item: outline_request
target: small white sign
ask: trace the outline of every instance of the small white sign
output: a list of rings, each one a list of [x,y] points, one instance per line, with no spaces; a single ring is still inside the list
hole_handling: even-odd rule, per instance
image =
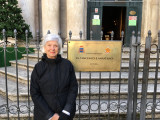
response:
[[[95,13],[98,13],[98,8],[95,8]]]
[[[94,18],[92,19],[99,19],[99,15],[94,15]]]

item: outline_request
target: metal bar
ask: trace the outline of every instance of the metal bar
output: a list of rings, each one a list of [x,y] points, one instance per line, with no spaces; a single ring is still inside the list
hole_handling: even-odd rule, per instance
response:
[[[108,111],[108,120],[110,120],[110,91],[111,79],[111,72],[109,72],[109,82],[108,95],[108,107],[107,105]]]
[[[69,38],[70,41],[72,36],[72,31],[69,31],[69,36],[70,40]]]
[[[139,62],[140,48],[141,37],[140,36],[140,32],[138,32],[137,42],[136,51],[135,66],[135,73],[134,77],[135,75],[134,79],[135,77],[134,82],[134,87],[133,102],[133,120],[137,120],[136,116],[137,104],[137,96],[138,86],[138,82],[139,68]]]
[[[61,32],[59,30],[58,34],[61,38]]]
[[[134,66],[135,52],[135,47],[132,45],[134,45],[136,41],[135,33],[133,30],[132,34],[130,48],[131,49],[130,54],[129,68],[129,72],[128,85],[128,100],[127,101],[128,105],[126,106],[128,106],[127,111],[127,120],[132,120],[133,108],[133,83],[134,77],[133,79],[134,75]]]
[[[90,115],[91,111],[90,113],[91,107],[90,101],[91,95],[91,72],[89,72],[89,108],[88,106],[89,112],[89,120],[90,120]]]
[[[7,71],[6,58],[6,41],[5,43],[6,39],[6,32],[4,28],[2,31],[3,35],[4,45],[3,47],[4,51],[4,59],[5,73],[5,78],[6,92],[6,101],[7,105],[6,109],[7,115],[7,119],[9,120],[9,107],[8,94],[8,86],[7,75]]]
[[[121,37],[122,45],[123,45],[124,33],[124,31],[121,32]]]
[[[146,37],[145,51],[144,58],[144,63],[143,72],[142,87],[142,94],[141,98],[140,113],[140,120],[145,120],[146,112],[146,103],[147,93],[148,83],[149,69],[150,57],[151,43],[152,38],[151,37],[151,31],[148,32],[148,37]]]
[[[121,37],[122,45],[123,47],[124,41],[124,31],[121,32]]]
[[[49,31],[48,29],[47,34],[51,34],[50,29]],[[37,32],[38,34],[39,36],[39,32]]]
[[[101,102],[101,73],[100,71],[99,78],[100,78],[99,81],[99,98],[98,111],[98,119],[100,120],[100,115],[101,105],[100,100]]]
[[[62,39],[62,49],[64,46],[65,40]],[[59,31],[58,34],[60,38],[62,38],[61,35],[61,31]]]
[[[80,120],[81,108],[81,72],[79,72],[79,120]]]
[[[111,34],[111,42],[113,39],[114,35],[114,31],[112,31]]]
[[[90,31],[90,40],[94,39],[93,38],[93,31]]]
[[[158,74],[159,63],[159,59],[160,45],[160,30],[158,33],[158,44],[157,53],[156,66],[155,78],[154,85],[154,90],[153,101],[152,114],[152,120],[156,119],[155,118],[155,114],[156,102],[157,92],[157,88]]]
[[[103,40],[103,31],[101,31],[100,35],[101,33],[101,40]]]
[[[37,31],[37,45],[36,46],[37,50],[38,54],[37,52],[38,58],[38,63],[39,61],[39,52],[40,48],[39,43],[39,31]]]
[[[79,32],[80,38],[81,41],[82,39],[82,31]]]
[[[117,120],[120,120],[120,95],[121,91],[120,93],[121,89],[121,81],[122,77],[121,79],[122,66],[122,60],[123,46],[123,38],[124,32],[122,30],[122,32],[121,36],[122,34],[121,39],[122,43],[121,56],[121,62],[120,66],[119,79],[119,87],[118,100],[118,116]]]
[[[19,89],[18,76],[18,64],[17,60],[18,62],[17,53],[17,37],[16,39],[17,34],[17,30],[15,28],[14,32],[15,40],[15,46],[14,47],[15,51],[16,65],[16,77],[17,91],[17,106],[18,116],[18,120],[20,120],[20,114],[19,101]]]
[[[28,93],[28,119],[30,120],[30,90],[29,92],[30,88],[30,86],[29,88],[30,84],[29,81],[30,83],[29,78],[29,63],[28,56],[29,52],[28,39],[28,30],[25,31],[26,39],[26,47],[27,61],[27,79]]]

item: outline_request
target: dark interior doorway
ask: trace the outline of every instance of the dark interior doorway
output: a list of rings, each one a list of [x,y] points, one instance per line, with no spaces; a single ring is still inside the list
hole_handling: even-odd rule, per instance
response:
[[[116,40],[120,40],[121,38],[121,31],[123,30],[125,33],[125,28],[126,12],[126,7],[112,7],[104,6],[103,9],[102,24],[102,30],[104,34],[103,35],[103,40],[110,40],[111,38],[111,32],[114,31],[114,38],[112,39]]]

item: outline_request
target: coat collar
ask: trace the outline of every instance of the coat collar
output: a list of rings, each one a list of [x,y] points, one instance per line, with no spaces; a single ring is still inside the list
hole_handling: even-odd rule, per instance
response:
[[[60,62],[62,59],[60,54],[58,54],[56,59],[52,59],[48,58],[46,53],[44,53],[42,57],[42,61],[45,61],[49,63],[56,63],[56,64]]]

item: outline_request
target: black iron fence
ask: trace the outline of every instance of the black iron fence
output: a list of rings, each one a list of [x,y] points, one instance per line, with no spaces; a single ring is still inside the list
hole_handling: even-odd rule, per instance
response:
[[[79,84],[79,93],[77,99],[77,109],[75,119],[84,120],[139,120],[152,119],[152,120],[160,118],[160,86],[159,63],[160,41],[160,32],[159,30],[157,44],[151,44],[152,39],[150,30],[146,39],[145,45],[141,45],[141,38],[139,32],[136,38],[134,31],[132,34],[130,47],[122,47],[121,64],[121,68],[119,72],[82,72],[76,72],[76,76]],[[6,38],[5,34],[5,30],[3,30],[3,38],[4,42],[0,44],[3,49],[0,52],[3,53],[4,63],[4,67],[0,67],[0,119],[14,119],[18,120],[23,119],[33,119],[33,112],[34,106],[29,93],[30,75],[35,64],[40,60],[41,56],[39,37],[39,33],[37,33],[37,40],[32,47],[35,47],[35,53],[29,54],[29,48],[31,45],[28,41],[28,31],[25,31],[26,35],[25,51],[24,51],[23,59],[19,60],[17,58],[17,53],[22,51],[19,51],[16,36],[17,30],[14,31],[15,37],[14,49],[13,53],[16,59],[17,60],[11,61],[11,66],[6,66],[6,56],[7,52],[12,52],[7,50]],[[124,32],[121,32],[121,41],[123,41]],[[70,41],[72,37],[72,33],[70,30],[69,35]],[[111,41],[114,37],[114,31],[111,34]],[[82,32],[79,32],[80,40],[82,39]],[[92,32],[91,30],[90,35],[92,41]],[[66,56],[64,51],[62,56],[65,57]],[[103,36],[103,32],[100,32],[101,36]],[[68,46],[64,45],[64,49]]]

